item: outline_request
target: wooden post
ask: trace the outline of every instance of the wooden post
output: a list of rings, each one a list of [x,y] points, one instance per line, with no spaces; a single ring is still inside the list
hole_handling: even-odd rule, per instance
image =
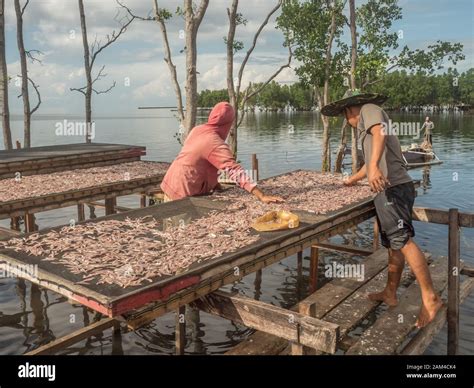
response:
[[[458,209],[450,209],[449,214],[448,255],[448,306],[447,311],[448,333],[448,342],[447,346],[448,350],[448,355],[455,355],[458,353],[459,333],[459,313],[460,277],[460,241],[459,218]]]
[[[78,221],[81,222],[85,221],[85,207],[83,203],[81,203],[77,205],[78,217]]]
[[[12,217],[10,223],[10,229],[17,231],[20,231],[20,217]]]
[[[254,299],[257,300],[259,300],[261,293],[262,275],[262,271],[260,268],[256,273],[254,284],[255,290],[255,295]]]
[[[252,154],[252,173],[254,176],[255,181],[258,181],[259,179],[259,168],[257,156],[256,154]]]
[[[175,342],[176,350],[176,355],[184,355],[184,351],[186,343],[186,323],[185,318],[186,306],[182,306],[177,309],[176,324]]]
[[[374,236],[373,243],[373,251],[375,252],[379,247],[379,233],[380,235],[379,226],[377,220],[377,218],[374,218],[373,231]]]
[[[302,277],[303,261],[303,251],[299,251],[297,254],[297,290],[298,300],[300,300],[302,292],[302,285],[303,281]]]
[[[106,215],[116,214],[115,213],[116,198],[114,197],[110,198],[106,198],[105,201],[105,209]]]
[[[143,194],[141,194],[140,202],[140,206],[141,208],[145,208],[147,205],[147,196],[144,192]]]
[[[316,246],[312,246],[311,248],[310,261],[310,279],[311,283],[310,288],[311,293],[315,292],[317,288],[318,276],[319,251],[318,247]]]
[[[30,233],[36,231],[37,229],[35,223],[35,215],[27,212],[26,211],[24,219],[25,223],[25,231],[26,233]]]

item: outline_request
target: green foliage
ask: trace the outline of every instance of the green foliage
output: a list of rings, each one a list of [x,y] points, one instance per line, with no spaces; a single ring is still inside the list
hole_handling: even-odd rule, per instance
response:
[[[323,87],[325,79],[326,55],[330,26],[333,12],[337,14],[336,29],[333,45],[333,50],[338,52],[331,62],[330,79],[341,77],[341,69],[345,64],[347,52],[347,45],[342,44],[340,39],[345,21],[342,12],[344,2],[337,0],[333,3],[323,0],[300,1],[296,0],[288,0],[283,3],[281,15],[277,19],[277,27],[283,31],[287,44],[293,47],[294,56],[299,64],[295,70],[301,81],[307,85]]]
[[[410,73],[405,70],[394,71],[388,74],[379,81],[370,86],[367,91],[384,94],[390,97],[385,106],[396,109],[408,106],[433,105],[437,106],[446,105],[468,104],[474,106],[474,67],[461,74],[450,68],[443,74]],[[289,85],[272,82],[263,89],[259,94],[248,101],[247,107],[253,108],[257,106],[270,110],[275,110],[284,108],[288,105],[298,110],[311,110],[315,105],[314,96],[312,92],[312,88],[300,82]],[[228,100],[227,89],[213,91],[205,90],[199,94],[199,107],[212,107],[219,102]],[[334,82],[331,86],[330,101],[340,99],[348,88],[341,82]],[[249,92],[260,88],[263,84],[253,84]]]
[[[210,108],[214,107],[217,103],[225,101],[229,102],[229,99],[227,89],[217,90],[212,91],[207,89],[202,91],[198,95],[198,106],[205,108]]]
[[[385,94],[390,97],[385,105],[396,109],[407,106],[432,105],[438,106],[445,105],[454,105],[462,103],[474,105],[474,69],[470,69],[464,73],[459,75],[457,71],[450,68],[443,74],[432,75],[419,72],[415,74],[404,71],[395,71],[386,75],[379,83],[373,85],[369,91]]]

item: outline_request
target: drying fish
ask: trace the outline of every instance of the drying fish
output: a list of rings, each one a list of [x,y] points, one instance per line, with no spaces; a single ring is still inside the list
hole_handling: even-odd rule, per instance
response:
[[[164,163],[137,161],[138,162],[124,163],[111,166],[96,167],[92,168],[71,170],[47,174],[35,175],[22,177],[21,179],[3,179],[0,188],[0,202],[4,202],[30,198],[68,191],[72,190],[76,190],[137,179],[146,178],[166,173],[170,164]]]
[[[344,186],[341,175],[328,174],[311,171],[298,171],[268,179],[258,185],[270,195],[279,196],[285,198],[285,203],[278,205],[279,210],[292,211],[297,210],[310,212],[314,214],[324,214],[338,210],[343,207],[354,203],[371,196],[372,194],[368,185]],[[226,191],[217,193],[212,196],[217,200],[231,200],[228,210],[237,210],[246,207],[254,217],[259,217],[267,212],[275,210],[275,205],[257,202],[237,187]]]

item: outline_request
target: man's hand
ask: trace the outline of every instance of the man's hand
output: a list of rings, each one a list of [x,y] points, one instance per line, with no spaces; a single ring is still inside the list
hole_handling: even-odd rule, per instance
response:
[[[348,178],[343,180],[343,184],[346,186],[351,186],[355,185],[357,181],[355,179],[354,181],[354,176],[350,176],[352,177],[348,177]]]
[[[258,199],[262,202],[267,204],[270,203],[280,203],[284,202],[284,199],[280,197],[276,196],[269,196],[265,195]]]
[[[386,186],[390,185],[389,181],[388,181],[382,173],[379,167],[377,166],[373,166],[369,168],[368,177],[368,181],[372,191],[378,193],[379,193],[385,190]]]

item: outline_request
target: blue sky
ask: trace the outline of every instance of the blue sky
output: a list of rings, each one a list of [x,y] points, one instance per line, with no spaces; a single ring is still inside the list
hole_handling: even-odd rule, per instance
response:
[[[83,96],[76,92],[71,92],[68,88],[84,86],[83,56],[77,0],[31,0],[25,13],[25,44],[27,49],[37,49],[43,51],[42,64],[30,64],[30,75],[40,87],[43,103],[37,114],[81,114],[83,110]],[[100,55],[97,61],[96,72],[103,64],[108,75],[97,87],[108,88],[115,79],[117,85],[110,93],[93,97],[94,115],[119,115],[138,114],[137,106],[175,105],[174,94],[166,65],[163,60],[161,34],[157,23],[136,21],[119,40]],[[439,39],[463,43],[466,60],[456,66],[460,72],[474,66],[474,0],[400,0],[404,18],[393,25],[394,31],[403,30],[403,39],[399,46],[407,45],[411,48],[423,48]],[[199,89],[225,88],[225,48],[223,39],[227,31],[226,7],[230,6],[231,0],[210,0],[210,5],[200,30],[198,68],[199,74]],[[286,52],[282,45],[283,39],[280,31],[275,30],[274,17],[262,35],[244,76],[244,83],[263,81],[286,61]],[[90,42],[96,37],[103,39],[119,26],[116,19],[117,7],[115,0],[85,0],[86,13]],[[237,36],[248,47],[256,29],[277,0],[240,0],[240,10],[248,20],[247,26],[239,28]],[[13,77],[19,73],[19,61],[16,43],[16,22],[14,13],[13,0],[6,0],[7,48],[8,73]],[[183,20],[176,16],[169,24],[169,36],[181,83],[183,79],[184,54],[178,52],[185,46],[178,33],[183,27]],[[151,8],[152,0],[122,0],[137,14],[146,15]],[[13,81],[10,88],[11,113],[18,114],[22,111],[21,100],[16,98],[20,91]],[[293,82],[297,80],[292,70],[288,69],[277,78],[282,82]],[[160,6],[174,10],[183,2],[176,0],[160,0]],[[125,85],[125,79],[130,79],[130,86]]]

